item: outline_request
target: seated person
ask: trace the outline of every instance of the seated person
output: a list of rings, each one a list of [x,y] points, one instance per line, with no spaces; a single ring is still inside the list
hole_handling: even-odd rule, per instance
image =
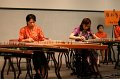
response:
[[[119,18],[118,24],[114,29],[114,35],[117,40],[120,40],[120,20]],[[115,65],[115,69],[118,65],[119,67],[119,57],[120,53],[119,55],[120,47],[120,45],[117,46],[118,50],[118,54],[117,61]]]
[[[71,33],[69,38],[72,39],[76,40],[77,42],[77,40],[81,41],[88,40],[90,36],[93,38],[99,38],[94,34],[92,33],[90,27],[91,29],[91,20],[88,18],[84,18],[80,25],[76,27],[75,28],[73,32]]]
[[[114,35],[116,39],[120,40],[120,21],[119,19],[118,24],[114,29]]]
[[[104,32],[104,26],[100,24],[100,25],[97,26],[97,29],[98,31],[95,35],[100,38],[107,38],[107,34],[108,33]],[[105,57],[105,50],[100,50],[100,52],[102,56],[102,63],[104,61]],[[99,62],[98,61],[98,63],[99,63]]]
[[[90,52],[92,51],[85,49],[76,49],[75,52],[75,70],[73,71],[73,75],[74,73],[78,75],[76,76],[80,76],[85,75],[83,76],[90,75],[88,74],[90,70],[89,67],[89,62]],[[81,41],[88,40],[90,36],[91,37],[94,38],[98,38],[96,35],[91,32],[91,20],[88,18],[84,18],[79,26],[75,27],[74,31],[70,34],[69,38],[77,41]]]
[[[45,38],[43,33],[40,27],[37,25],[36,25],[35,21],[36,23],[36,16],[33,14],[28,14],[26,17],[26,19],[27,25],[21,28],[19,34],[19,41],[22,42],[28,42],[43,41],[47,39]],[[32,57],[34,67],[36,74],[34,79],[40,79],[42,74],[43,77],[45,70],[46,67],[47,69],[47,60],[45,56],[44,52],[37,51],[33,51],[34,55],[33,53],[33,59]]]

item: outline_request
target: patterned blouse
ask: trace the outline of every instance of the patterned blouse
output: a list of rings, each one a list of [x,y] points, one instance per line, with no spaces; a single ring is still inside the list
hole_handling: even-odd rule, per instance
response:
[[[86,39],[87,41],[91,35],[92,37],[93,35],[91,31],[84,31],[86,30],[80,31],[80,28],[78,27],[76,28],[75,28],[73,32],[74,34],[74,36],[84,36]]]
[[[40,27],[36,26],[35,25],[32,31],[31,31],[28,26],[24,26],[26,27],[22,27],[20,30],[19,35],[19,41],[22,41],[24,39],[31,38],[35,41],[43,41],[45,38],[43,33]]]

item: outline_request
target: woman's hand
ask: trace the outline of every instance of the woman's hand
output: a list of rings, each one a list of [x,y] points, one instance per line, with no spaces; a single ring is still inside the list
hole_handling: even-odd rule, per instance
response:
[[[85,39],[85,37],[83,36],[74,36],[74,33],[71,33],[69,38],[72,39],[73,39],[77,41],[84,41]]]
[[[29,42],[33,42],[35,41],[31,38],[29,38],[28,40]]]
[[[22,42],[33,42],[35,41],[31,38],[26,39],[22,40]]]
[[[80,40],[83,41],[87,39],[83,36],[80,36]]]
[[[86,40],[84,36],[76,36],[75,39],[77,41],[82,41]]]

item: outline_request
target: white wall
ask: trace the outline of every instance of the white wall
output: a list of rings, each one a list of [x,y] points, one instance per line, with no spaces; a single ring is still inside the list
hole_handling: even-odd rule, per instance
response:
[[[72,10],[70,9],[75,10],[101,10],[103,11],[107,9],[113,9],[120,10],[120,5],[119,7],[120,0],[0,0],[0,7],[4,7],[19,8],[35,8],[50,9],[68,9]]]
[[[5,40],[14,38],[18,38],[18,33],[20,28],[26,25],[26,23],[25,19],[27,14],[32,13],[36,15],[37,19],[37,24],[41,26],[46,37],[48,37],[55,40],[68,40],[70,34],[76,26],[80,24],[83,18],[87,17],[91,19],[92,23],[91,27],[94,33],[95,32],[98,30],[96,28],[98,24],[103,24],[104,26],[104,13],[102,12],[82,12],[66,11],[49,11],[33,10],[0,10],[0,17],[1,15],[0,23],[1,27],[0,25],[0,40]],[[105,27],[105,31],[109,34],[110,38],[111,36],[112,27]]]

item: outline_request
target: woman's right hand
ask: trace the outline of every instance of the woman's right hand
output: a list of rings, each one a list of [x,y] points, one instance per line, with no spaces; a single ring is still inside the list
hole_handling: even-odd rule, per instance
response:
[[[85,37],[83,36],[75,36],[74,33],[71,33],[69,38],[72,39],[79,41],[84,41],[85,39]]]
[[[29,42],[33,42],[35,41],[31,38],[29,38],[28,40]]]
[[[86,40],[84,36],[80,36],[80,40],[82,41]]]
[[[84,41],[85,39],[85,37],[83,36],[77,36],[75,39],[78,41]]]
[[[24,42],[33,42],[35,41],[31,38],[26,39],[22,40]]]

